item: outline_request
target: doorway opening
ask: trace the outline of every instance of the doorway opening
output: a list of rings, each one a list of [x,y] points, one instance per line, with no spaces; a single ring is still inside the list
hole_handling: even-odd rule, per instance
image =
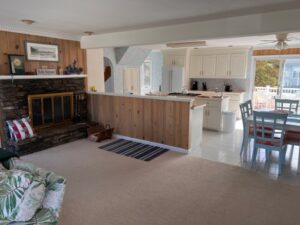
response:
[[[106,57],[104,57],[104,74],[105,88],[105,92],[114,92],[114,88],[113,73],[113,67],[112,63],[110,59]]]

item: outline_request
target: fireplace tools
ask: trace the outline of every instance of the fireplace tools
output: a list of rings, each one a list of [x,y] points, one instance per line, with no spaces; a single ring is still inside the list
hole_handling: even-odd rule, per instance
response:
[[[76,123],[82,122],[85,118],[83,118],[82,113],[82,106],[84,103],[86,99],[86,95],[85,92],[77,92],[79,93],[75,93],[74,110],[74,116],[73,121]]]

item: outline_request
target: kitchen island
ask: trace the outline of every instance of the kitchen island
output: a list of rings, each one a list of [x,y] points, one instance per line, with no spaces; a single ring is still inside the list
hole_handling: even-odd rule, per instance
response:
[[[213,92],[206,94],[209,92],[202,93],[194,91],[190,91],[186,93],[166,93],[160,94],[164,96],[184,98],[190,99],[194,101],[194,104],[200,104],[205,105],[203,120],[203,128],[210,130],[217,131],[222,131],[223,129],[223,112],[230,110],[229,105],[230,97],[225,95],[223,94],[225,93],[217,92],[219,93]],[[156,96],[159,94],[152,94],[152,96]]]
[[[123,95],[111,93],[88,92],[88,107],[90,120],[98,122],[102,124],[109,124],[115,128],[115,133],[124,137],[132,138],[147,142],[152,142],[155,144],[160,144],[170,146],[175,150],[186,151],[200,146],[202,139],[203,115],[205,104],[196,102],[191,98],[184,98],[169,96],[153,96],[131,95]]]
[[[195,103],[205,104],[206,106],[204,111],[203,128],[216,131],[222,131],[223,129],[223,112],[228,111],[229,107],[229,100],[230,98],[226,96],[221,97],[215,96],[200,96],[194,98]]]

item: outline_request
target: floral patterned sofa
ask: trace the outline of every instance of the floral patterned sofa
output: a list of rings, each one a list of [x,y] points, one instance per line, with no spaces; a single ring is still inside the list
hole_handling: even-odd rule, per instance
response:
[[[54,225],[58,224],[58,218],[62,203],[65,189],[65,178],[57,175],[52,172],[37,167],[32,164],[28,163],[16,158],[12,158],[2,163],[8,169],[4,169],[0,162],[0,225]]]

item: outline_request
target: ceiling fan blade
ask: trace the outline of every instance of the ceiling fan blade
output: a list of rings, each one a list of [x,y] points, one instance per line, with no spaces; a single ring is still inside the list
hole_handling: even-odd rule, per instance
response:
[[[278,41],[271,41],[267,42],[259,43],[256,45],[264,45],[276,43]]]
[[[285,41],[300,41],[300,38],[296,37],[290,37]]]
[[[278,40],[259,40],[262,42],[276,42]]]

